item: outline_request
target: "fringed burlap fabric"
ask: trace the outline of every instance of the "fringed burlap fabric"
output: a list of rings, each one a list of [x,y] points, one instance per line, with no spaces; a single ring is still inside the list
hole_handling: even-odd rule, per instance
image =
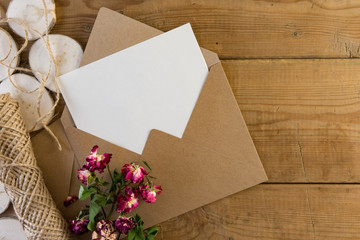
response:
[[[5,184],[5,188],[10,197],[17,215],[29,239],[36,240],[70,239],[66,222],[57,208],[43,180],[41,171],[38,167],[33,152],[29,136],[26,132],[26,129],[20,112],[18,103],[8,95],[0,95],[0,181]]]

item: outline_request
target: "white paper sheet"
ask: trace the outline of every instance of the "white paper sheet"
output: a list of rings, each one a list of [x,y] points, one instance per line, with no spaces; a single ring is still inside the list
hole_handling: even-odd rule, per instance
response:
[[[183,134],[205,81],[208,74],[207,66],[190,25],[187,24],[104,58],[64,75],[59,78],[59,86],[77,128],[115,144],[135,152],[141,154],[151,129],[157,129],[181,138]]]

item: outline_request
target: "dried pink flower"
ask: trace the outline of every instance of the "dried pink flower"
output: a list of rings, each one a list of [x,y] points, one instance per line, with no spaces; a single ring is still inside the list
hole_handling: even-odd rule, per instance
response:
[[[101,155],[99,155],[97,154],[98,148],[98,146],[94,146],[92,150],[91,149],[91,153],[86,159],[87,163],[83,166],[91,172],[93,172],[96,170],[100,173],[102,173],[108,164],[109,164],[112,154],[105,153]]]
[[[140,166],[133,163],[131,164],[125,164],[122,168],[121,170],[125,178],[125,180],[129,180],[134,184],[142,182],[146,174],[147,175],[148,175],[148,171],[147,173],[144,168]]]
[[[78,197],[74,195],[73,196],[69,196],[65,199],[64,204],[65,207],[71,206],[70,205],[78,200]]]
[[[115,240],[118,238],[119,234],[119,233],[115,227],[114,222],[113,222],[110,220],[101,220],[97,223],[95,231],[93,231],[92,236],[92,240]]]
[[[160,195],[162,191],[162,190],[161,186],[156,186],[154,185],[150,188],[148,184],[144,185],[141,185],[139,188],[139,194],[140,196],[145,202],[150,203],[154,203],[156,200],[157,199],[157,195]]]
[[[129,231],[134,227],[134,223],[133,222],[130,218],[124,217],[120,217],[115,221],[115,225],[120,234],[128,234]]]
[[[138,199],[136,190],[127,186],[125,188],[125,195],[121,194],[118,196],[117,201],[118,202],[117,207],[117,212],[122,213],[120,212],[128,213],[132,211],[134,209],[139,205],[139,199]]]
[[[80,220],[70,220],[69,223],[70,223],[68,229],[73,233],[77,235],[84,233],[88,231],[87,226],[89,222],[89,220],[87,219],[82,219]]]
[[[85,164],[83,167],[84,168],[78,169],[78,174],[77,176],[80,181],[85,185],[87,185],[88,181],[88,179],[92,173],[87,169],[86,168]]]

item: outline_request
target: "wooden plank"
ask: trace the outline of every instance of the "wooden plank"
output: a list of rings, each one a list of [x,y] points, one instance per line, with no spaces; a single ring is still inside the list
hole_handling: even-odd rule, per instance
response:
[[[360,176],[360,122],[360,60],[353,59],[349,60],[265,60],[223,61],[223,65],[258,152],[271,182],[360,182]]]
[[[264,240],[278,239],[295,240],[309,240],[313,239],[320,240],[353,240],[360,239],[360,204],[360,185],[338,184],[262,184],[187,213],[160,224],[160,231],[158,239],[174,240],[181,239],[208,239],[215,240],[219,239]],[[10,208],[5,214],[0,215],[0,217],[15,216]]]
[[[359,10],[360,4],[358,0],[342,1],[330,0],[326,1],[320,0],[304,1],[246,0],[242,1],[236,0],[189,0],[185,1],[163,0],[104,0],[100,1],[90,0],[56,0],[58,21],[52,33],[61,33],[73,37],[85,46],[97,13],[98,9],[103,6],[116,10],[150,25],[165,31],[169,30],[187,22],[191,23],[201,46],[217,52],[221,58],[231,59],[240,58],[343,58],[360,57],[360,35]],[[6,6],[9,0],[3,0],[2,5]]]
[[[237,239],[245,240],[264,239],[309,240],[313,239],[322,240],[349,239],[353,240],[360,239],[360,224],[359,220],[360,216],[360,187],[356,185],[324,185],[302,184],[264,184],[234,195],[180,216],[161,224],[160,239],[172,240],[179,239],[209,239],[214,240],[226,239],[230,240]]]

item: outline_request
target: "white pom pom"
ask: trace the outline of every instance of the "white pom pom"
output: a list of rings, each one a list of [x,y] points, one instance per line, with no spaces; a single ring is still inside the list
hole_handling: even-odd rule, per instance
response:
[[[32,40],[40,38],[39,34],[34,31],[35,30],[39,32],[41,36],[45,34],[47,29],[50,30],[55,23],[56,18],[55,11],[55,4],[53,0],[44,0],[47,8],[47,15],[48,21],[46,26],[46,21],[44,9],[44,5],[42,0],[12,0],[9,5],[6,14],[7,18],[11,18],[16,19],[27,27],[29,27],[28,31],[29,31],[28,39]],[[10,21],[9,25],[13,31],[21,37],[25,38],[25,32],[23,28],[18,24]]]
[[[80,62],[83,54],[83,51],[79,43],[71,38],[63,35],[55,34],[49,34],[49,41],[56,63],[58,74],[60,76],[73,70],[74,70],[80,66]],[[42,39],[38,39],[32,46],[29,53],[29,62],[31,69],[39,72],[45,77],[49,70],[50,55],[44,41]],[[55,82],[55,75],[54,66],[52,63],[51,71],[48,79],[45,86],[52,91],[56,91]],[[40,75],[35,73],[36,78],[40,81],[43,81]]]
[[[12,85],[9,79],[5,79],[0,85],[0,94],[10,93],[11,97],[15,99],[19,102],[20,110],[24,119],[25,124],[28,131],[32,129],[39,117],[37,109],[37,100],[40,92],[40,88],[32,93],[26,93],[21,91]],[[14,83],[18,86],[27,91],[32,91],[39,88],[40,84],[34,77],[24,74],[14,74],[11,78]],[[42,116],[49,112],[53,105],[53,101],[49,94],[45,88],[41,101],[40,108],[40,112],[41,116]],[[33,130],[34,131],[38,130],[42,128],[42,124],[39,122]],[[54,114],[51,114],[51,116],[47,117],[45,123],[49,122]]]
[[[1,28],[0,29],[0,60],[4,59],[3,64],[10,66],[10,62],[12,67],[16,67],[18,65],[19,61],[19,56],[18,56],[14,59],[18,50],[15,42],[8,32]],[[0,64],[0,81],[4,80],[8,75],[8,69],[7,67]],[[14,73],[14,69],[10,69],[10,74]],[[10,50],[10,54],[9,53]]]
[[[9,197],[5,191],[4,185],[1,182],[0,185],[0,214],[6,211],[9,206],[10,202],[10,198]]]
[[[25,240],[27,239],[24,231],[20,223],[17,219],[5,217],[4,218],[0,218],[0,239],[3,240]]]

